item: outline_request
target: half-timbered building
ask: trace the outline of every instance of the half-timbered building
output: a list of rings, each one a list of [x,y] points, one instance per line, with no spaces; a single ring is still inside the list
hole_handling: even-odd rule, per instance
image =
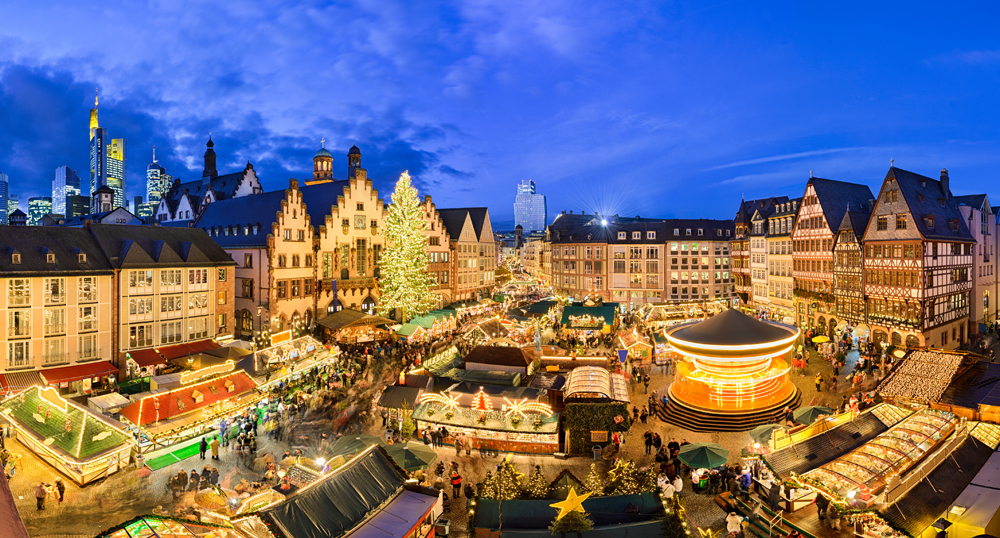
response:
[[[989,203],[987,195],[980,194],[954,197],[965,222],[969,225],[971,234],[978,244],[974,247],[972,276],[973,286],[969,330],[969,334],[979,333],[981,326],[996,320],[997,300],[995,290],[997,283],[996,270],[997,262],[995,254],[997,238],[996,216]]]
[[[868,322],[875,340],[899,345],[956,348],[966,339],[972,286],[973,249],[975,242],[950,191],[947,171],[942,169],[940,181],[891,166],[882,185],[864,236],[865,291],[868,298]]]
[[[735,291],[738,298],[745,305],[751,304],[753,297],[753,284],[751,264],[751,242],[750,238],[751,226],[751,219],[756,209],[762,209],[772,207],[776,204],[789,202],[786,196],[752,200],[742,200],[734,219],[734,236],[731,242],[732,266],[732,272]]]
[[[796,226],[792,234],[793,246],[793,266],[795,286],[795,309],[799,328],[818,328],[824,333],[832,333],[838,323],[835,300],[833,293],[833,250],[834,234],[838,229],[849,204],[851,205],[868,203],[873,197],[869,188],[865,185],[820,178],[811,177],[807,183]]]
[[[834,264],[833,268],[834,284],[833,291],[836,301],[836,310],[842,321],[846,321],[856,327],[867,322],[867,315],[864,282],[864,251],[861,244],[871,213],[871,205],[860,206],[856,205],[848,208],[842,219],[834,240]]]

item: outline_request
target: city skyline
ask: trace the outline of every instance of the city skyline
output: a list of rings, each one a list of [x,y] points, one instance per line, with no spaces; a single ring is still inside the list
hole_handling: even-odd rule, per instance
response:
[[[741,5],[700,9],[686,5],[619,8],[597,4],[580,11],[555,2],[525,18],[518,5],[434,8],[422,6],[317,6],[315,10],[288,10],[271,35],[303,35],[278,46],[270,37],[254,42],[244,30],[264,23],[263,13],[223,7],[211,21],[183,19],[183,9],[155,5],[148,13],[124,9],[114,26],[134,48],[85,39],[80,34],[112,28],[94,4],[64,5],[66,16],[52,20],[28,5],[0,22],[6,52],[0,55],[0,100],[15,112],[0,119],[7,132],[0,140],[0,169],[11,177],[11,191],[26,197],[48,194],[42,183],[58,165],[83,170],[87,161],[78,136],[96,85],[101,88],[102,118],[145,164],[155,144],[163,167],[184,181],[198,178],[200,148],[211,132],[224,157],[220,170],[254,163],[266,190],[282,187],[290,177],[304,177],[323,137],[335,157],[334,170],[343,168],[346,149],[356,143],[365,154],[370,173],[381,193],[404,170],[409,170],[417,186],[448,205],[474,205],[488,199],[498,221],[512,221],[509,187],[523,177],[545,178],[551,208],[663,217],[730,217],[730,211],[710,201],[715,193],[756,198],[773,194],[792,196],[811,169],[817,176],[877,186],[889,162],[930,175],[944,166],[951,170],[955,193],[980,192],[997,164],[996,108],[990,94],[999,57],[987,41],[989,15],[970,22],[955,14],[930,16],[932,5],[877,6],[849,19],[814,6],[756,7]],[[352,37],[316,51],[305,33],[287,31],[300,24],[309,29],[335,25]],[[132,38],[148,17],[188,38],[150,41]],[[128,197],[143,193],[143,167],[131,167]],[[890,38],[881,28],[888,19],[911,30]],[[836,39],[846,28],[859,39]],[[236,68],[217,64],[224,55]]]

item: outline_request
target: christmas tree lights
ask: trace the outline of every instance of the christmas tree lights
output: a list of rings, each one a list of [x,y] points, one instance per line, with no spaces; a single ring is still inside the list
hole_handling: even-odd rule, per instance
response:
[[[540,466],[536,465],[534,470],[528,480],[525,491],[527,496],[534,499],[544,499],[549,495],[550,485],[543,475]]]
[[[378,309],[382,315],[391,315],[396,308],[401,309],[402,315],[401,319],[405,321],[409,316],[426,314],[437,303],[438,297],[430,291],[430,282],[427,270],[429,258],[426,238],[424,234],[427,224],[415,189],[411,184],[410,176],[404,171],[397,183],[384,225],[384,232],[387,244],[381,258],[379,283],[380,297]]]
[[[602,473],[598,471],[596,463],[592,463],[590,471],[584,481],[584,488],[593,496],[600,496],[604,495],[605,484],[602,477]]]

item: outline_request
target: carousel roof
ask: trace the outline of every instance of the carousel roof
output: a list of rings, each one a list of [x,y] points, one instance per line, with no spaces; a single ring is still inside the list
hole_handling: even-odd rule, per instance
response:
[[[681,327],[670,334],[671,338],[694,344],[716,345],[727,346],[758,345],[772,343],[794,336],[797,331],[793,328],[771,323],[762,322],[735,309],[729,309],[703,321]]]

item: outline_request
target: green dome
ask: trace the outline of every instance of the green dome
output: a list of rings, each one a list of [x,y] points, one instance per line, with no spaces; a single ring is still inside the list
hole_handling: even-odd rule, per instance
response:
[[[317,151],[314,157],[314,159],[320,157],[327,157],[332,159],[332,155],[327,149],[323,148],[321,148],[321,149]]]

